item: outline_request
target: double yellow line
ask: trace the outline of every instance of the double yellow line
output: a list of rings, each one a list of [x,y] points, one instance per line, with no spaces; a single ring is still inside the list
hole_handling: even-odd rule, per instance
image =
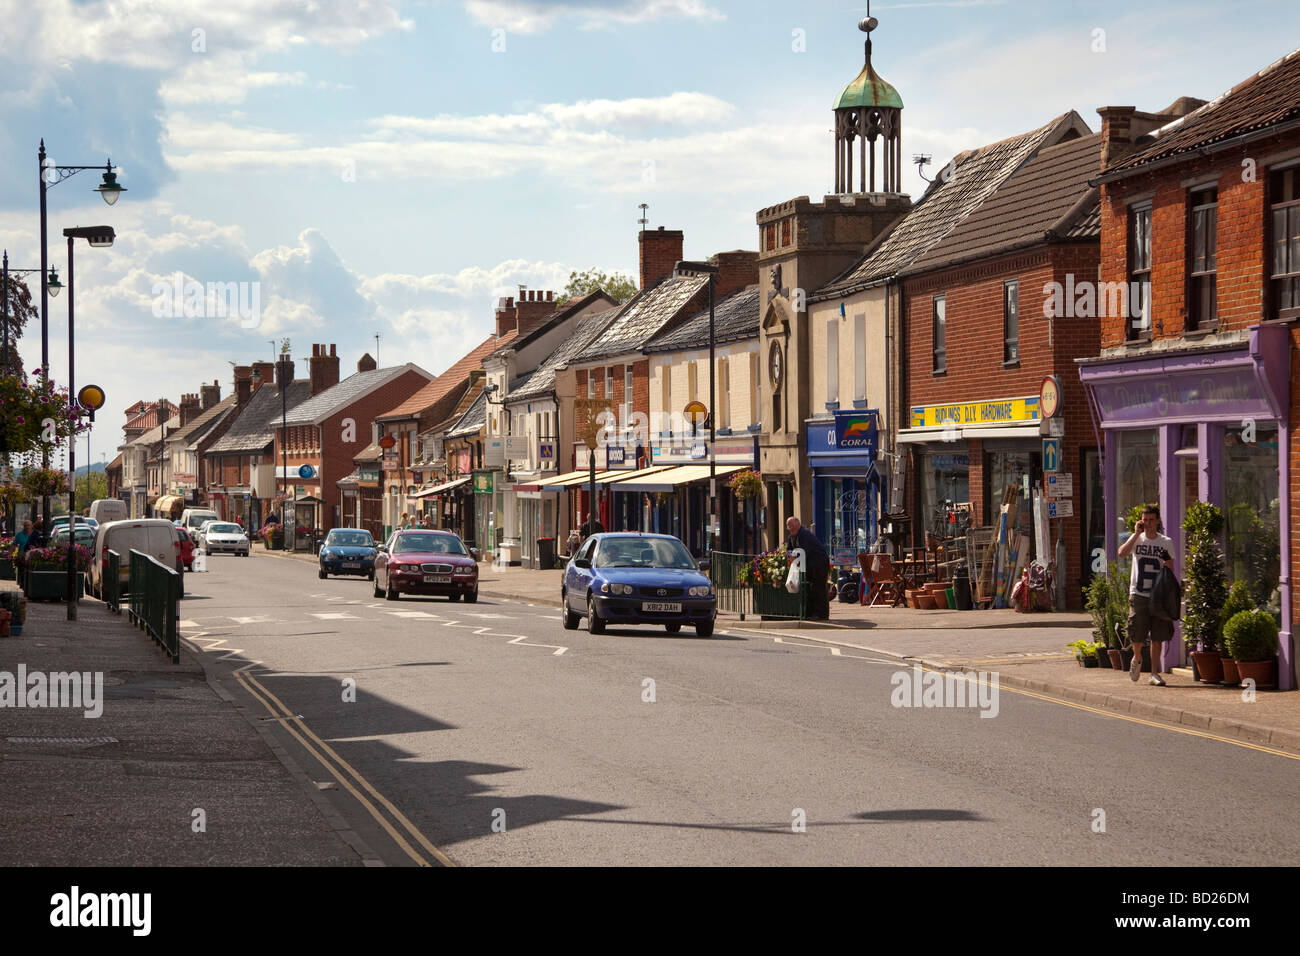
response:
[[[431,866],[430,857],[441,865],[450,867],[456,865],[448,856],[431,843],[415,825],[366,779],[321,739],[277,697],[251,675],[236,670],[234,676],[243,688],[255,699],[310,753],[328,770],[333,777],[374,819],[403,851],[419,866]],[[377,807],[377,802],[425,853],[420,852]],[[356,781],[357,787],[347,778],[348,774]],[[358,790],[358,786],[370,797]]]

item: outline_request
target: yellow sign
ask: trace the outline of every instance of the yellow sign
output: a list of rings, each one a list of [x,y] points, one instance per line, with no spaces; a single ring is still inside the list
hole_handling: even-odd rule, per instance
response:
[[[684,411],[684,417],[694,423],[701,421],[707,416],[707,408],[702,402],[696,401],[692,401],[685,406]]]
[[[914,406],[911,411],[911,428],[977,425],[990,425],[1035,422],[1039,420],[1039,396],[1025,397],[942,405]]]

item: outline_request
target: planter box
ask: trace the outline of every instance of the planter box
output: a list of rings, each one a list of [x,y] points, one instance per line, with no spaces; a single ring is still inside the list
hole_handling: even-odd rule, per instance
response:
[[[13,561],[5,559],[0,559],[0,580],[15,580],[16,576],[15,566]]]
[[[800,594],[792,594],[785,589],[784,585],[776,588],[766,584],[753,587],[753,598],[754,612],[763,617],[769,617],[797,619],[802,617],[802,588]]]
[[[31,600],[67,600],[67,579],[66,570],[32,570],[26,577],[25,593]],[[79,571],[75,576],[78,599],[84,596],[84,575]]]

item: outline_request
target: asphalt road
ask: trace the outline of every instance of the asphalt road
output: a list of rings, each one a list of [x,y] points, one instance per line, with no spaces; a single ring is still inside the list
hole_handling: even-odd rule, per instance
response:
[[[188,575],[182,630],[259,720],[279,719],[287,749],[375,851],[393,866],[448,859],[462,865],[840,865],[1135,864],[1232,866],[1293,863],[1300,822],[1276,809],[1300,803],[1300,760],[1000,688],[995,716],[982,717],[980,707],[897,706],[899,673],[915,674],[895,660],[818,645],[813,640],[733,631],[705,639],[648,628],[615,629],[600,637],[561,629],[559,610],[483,598],[475,606],[438,599],[377,600],[365,579],[318,579],[312,565],[255,552],[252,558],[212,557],[209,573]]]

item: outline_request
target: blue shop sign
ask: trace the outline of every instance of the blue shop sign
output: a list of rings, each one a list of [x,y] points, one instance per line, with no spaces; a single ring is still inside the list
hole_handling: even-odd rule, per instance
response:
[[[834,421],[824,422],[810,422],[807,426],[807,454],[814,468],[829,464],[828,459],[833,458],[837,464],[867,467],[874,463],[878,447],[878,411],[873,409],[836,412]]]

